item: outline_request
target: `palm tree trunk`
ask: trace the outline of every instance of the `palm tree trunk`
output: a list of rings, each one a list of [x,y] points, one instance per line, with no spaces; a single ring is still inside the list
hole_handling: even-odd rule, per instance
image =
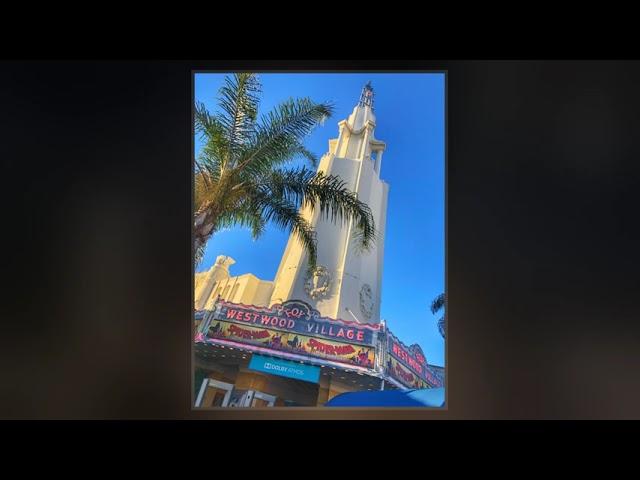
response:
[[[213,206],[209,205],[205,205],[195,214],[194,229],[194,245],[195,251],[205,245],[214,232],[214,228],[218,218],[218,210]]]

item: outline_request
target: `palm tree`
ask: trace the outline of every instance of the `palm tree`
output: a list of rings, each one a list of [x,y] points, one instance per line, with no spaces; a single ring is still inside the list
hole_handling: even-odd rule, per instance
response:
[[[443,293],[437,296],[432,302],[430,307],[431,311],[434,315],[440,311],[445,309],[445,294]],[[445,313],[438,319],[438,328],[443,338],[445,338]]]
[[[319,207],[322,218],[343,222],[354,221],[354,235],[360,246],[367,250],[375,238],[374,219],[368,206],[357,199],[340,178],[303,167],[299,168],[284,168],[295,158],[304,158],[314,166],[318,163],[316,156],[304,147],[302,142],[312,129],[333,113],[332,105],[325,103],[315,103],[307,98],[287,100],[258,120],[258,108],[261,86],[257,76],[250,73],[240,73],[225,78],[225,83],[219,92],[219,114],[210,114],[202,103],[195,104],[195,129],[205,143],[195,165],[194,232],[197,265],[202,259],[206,243],[212,235],[224,228],[235,226],[249,227],[254,238],[258,238],[270,222],[295,234],[307,251],[309,268],[315,268],[317,251],[315,233],[311,225],[301,214],[301,207],[306,207],[311,211]]]

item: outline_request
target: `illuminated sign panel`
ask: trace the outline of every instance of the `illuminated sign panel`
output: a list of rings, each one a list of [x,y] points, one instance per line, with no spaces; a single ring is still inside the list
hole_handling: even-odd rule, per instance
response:
[[[350,322],[343,320],[335,320],[325,317],[321,317],[317,311],[312,309],[305,303],[295,300],[279,305],[275,305],[270,308],[265,308],[224,302],[220,302],[213,317],[218,320],[225,320],[231,322],[298,333],[309,336],[322,337],[329,339],[362,345],[375,346],[374,334],[380,329],[379,325],[360,324],[356,322]]]
[[[400,362],[392,356],[389,359],[387,373],[392,377],[407,387],[418,389],[430,388],[432,386],[419,377]]]
[[[378,325],[359,324],[342,320],[335,320],[320,316],[317,312],[301,301],[291,301],[281,305],[275,305],[270,308],[265,308],[225,302],[219,302],[215,315],[215,319],[259,327],[281,330],[311,336],[323,337],[328,339],[371,346],[375,344],[374,335],[379,329]]]
[[[387,367],[387,374],[409,388],[423,388],[440,387],[444,385],[443,380],[439,375],[435,375],[428,365],[427,360],[419,345],[415,344],[409,347],[407,347],[388,330],[387,337],[388,354]]]
[[[205,334],[208,339],[225,339],[279,351],[311,356],[372,369],[375,361],[375,336],[380,326],[375,325],[363,325],[352,322],[338,321],[321,317],[304,303],[296,301],[274,306],[270,309],[221,302],[213,315]]]
[[[320,367],[300,363],[291,361],[254,354],[249,364],[249,369],[294,379],[301,380],[313,383],[318,383],[320,376]]]
[[[332,361],[373,370],[376,364],[376,352],[387,358],[383,367],[386,375],[408,388],[427,388],[444,386],[444,370],[430,366],[420,346],[415,344],[408,347],[387,330],[379,324],[365,324],[321,317],[318,312],[302,301],[294,300],[267,308],[219,301],[206,322],[202,322],[201,330],[196,335],[196,342],[214,342],[224,340],[259,347],[275,354],[279,352]],[[377,351],[386,344],[386,352]],[[378,345],[378,339],[387,341]]]

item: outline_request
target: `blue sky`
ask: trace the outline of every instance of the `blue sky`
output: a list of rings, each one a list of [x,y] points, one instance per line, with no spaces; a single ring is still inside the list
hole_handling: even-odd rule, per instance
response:
[[[259,75],[263,92],[259,112],[264,113],[290,97],[309,97],[316,102],[327,101],[334,103],[335,115],[310,134],[304,144],[320,158],[328,149],[328,140],[338,136],[338,121],[348,117],[358,100],[363,85],[370,80],[375,91],[376,138],[386,142],[387,148],[383,156],[381,178],[389,184],[389,191],[382,287],[381,315],[391,330],[406,344],[419,343],[430,363],[444,365],[444,341],[437,330],[437,320],[429,310],[430,301],[444,290],[444,214],[445,210],[444,171],[444,74],[430,74],[388,73],[384,74],[266,73]],[[288,238],[287,233],[271,226],[259,240],[253,241],[249,232],[239,228],[218,232],[208,243],[204,260],[196,271],[209,270],[217,255],[224,254],[233,257],[237,263],[231,267],[232,276],[251,272],[264,280],[273,280]],[[204,103],[211,113],[217,110],[217,94],[225,75],[207,73],[195,75],[195,99]],[[197,155],[202,144],[196,137],[195,148]]]

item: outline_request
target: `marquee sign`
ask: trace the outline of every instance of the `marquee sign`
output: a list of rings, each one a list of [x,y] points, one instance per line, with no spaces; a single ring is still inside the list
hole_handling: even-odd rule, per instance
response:
[[[302,335],[294,332],[286,332],[269,328],[250,326],[213,319],[208,327],[207,338],[229,340],[279,351],[321,358],[367,368],[374,368],[375,348],[333,341],[321,338]]]
[[[441,368],[439,368],[429,365],[427,367],[427,379],[435,385],[444,386],[445,382],[444,377],[444,370]]]
[[[408,369],[393,357],[389,357],[387,369],[389,375],[407,387],[418,389],[430,388],[432,386],[416,375],[415,373]]]
[[[352,344],[375,346],[375,334],[380,328],[378,324],[362,324],[355,322],[331,319],[326,317],[321,317],[318,311],[314,310],[304,302],[293,300],[267,308],[220,301],[214,313],[214,318],[228,322],[267,328],[287,332],[292,332],[308,336],[319,337]]]
[[[303,301],[294,300],[275,305],[270,308],[237,304],[220,300],[206,321],[202,321],[195,342],[212,342],[225,340],[260,347],[267,350],[318,358],[374,370],[379,335],[385,335],[386,349],[385,373],[407,388],[427,388],[444,386],[444,372],[440,369],[430,366],[420,346],[415,344],[408,347],[380,324],[366,324],[323,317]]]
[[[211,339],[224,339],[263,347],[274,350],[311,356],[367,368],[374,368],[376,335],[379,325],[366,325],[323,317],[303,302],[293,301],[267,308],[243,305],[220,301],[214,312],[205,332],[201,332],[200,340]]]
[[[435,375],[433,371],[428,366],[426,358],[419,345],[414,344],[409,347],[406,346],[388,330],[387,339],[388,356],[387,369],[388,374],[393,377],[401,383],[411,388],[421,388],[438,387],[443,386],[442,379]]]

